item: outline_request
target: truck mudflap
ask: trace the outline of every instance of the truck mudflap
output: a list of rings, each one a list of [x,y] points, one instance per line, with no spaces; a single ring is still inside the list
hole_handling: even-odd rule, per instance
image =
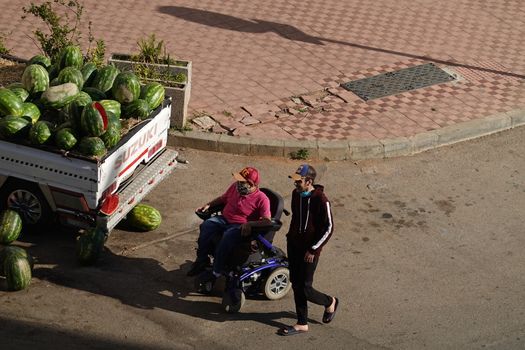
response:
[[[101,213],[97,216],[97,226],[104,228],[109,232],[128,214],[131,209],[135,206],[164,179],[169,176],[174,169],[181,166],[177,163],[178,152],[170,149],[165,149],[158,157],[150,162],[127,186],[117,192],[119,200],[119,204],[116,210],[110,215],[105,215]]]

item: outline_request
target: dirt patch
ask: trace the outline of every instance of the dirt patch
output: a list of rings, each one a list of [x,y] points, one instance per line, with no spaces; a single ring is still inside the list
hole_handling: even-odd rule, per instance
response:
[[[18,63],[14,62],[1,58],[0,59],[0,86],[4,87],[12,83],[16,82],[20,82],[23,71],[25,67],[25,64]]]

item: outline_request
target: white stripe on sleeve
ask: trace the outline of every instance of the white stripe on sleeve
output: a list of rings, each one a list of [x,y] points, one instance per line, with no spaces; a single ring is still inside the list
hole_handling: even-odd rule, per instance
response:
[[[327,200],[326,205],[327,215],[329,222],[329,224],[326,231],[322,237],[312,248],[314,250],[318,249],[325,241],[330,235],[331,234],[332,226],[332,217],[330,208],[330,204]]]

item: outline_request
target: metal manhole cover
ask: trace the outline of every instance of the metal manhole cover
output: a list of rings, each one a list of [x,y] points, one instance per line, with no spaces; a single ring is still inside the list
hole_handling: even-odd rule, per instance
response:
[[[454,80],[454,77],[449,74],[432,63],[421,65],[403,69],[397,71],[384,73],[371,77],[348,82],[340,85],[357,95],[365,101],[396,94]]]

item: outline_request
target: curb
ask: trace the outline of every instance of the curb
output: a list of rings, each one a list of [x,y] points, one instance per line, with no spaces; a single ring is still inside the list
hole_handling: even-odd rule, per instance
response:
[[[170,130],[168,140],[168,146],[185,147],[203,150],[244,155],[261,156],[272,156],[289,158],[291,153],[301,150],[308,151],[308,159],[337,160],[359,160],[385,158],[412,155],[432,149],[477,138],[521,126],[525,125],[525,109],[517,109],[512,111],[496,114],[480,119],[473,120],[410,136],[377,140],[348,140],[332,141],[310,140],[279,140],[232,136],[198,131],[182,132]]]

